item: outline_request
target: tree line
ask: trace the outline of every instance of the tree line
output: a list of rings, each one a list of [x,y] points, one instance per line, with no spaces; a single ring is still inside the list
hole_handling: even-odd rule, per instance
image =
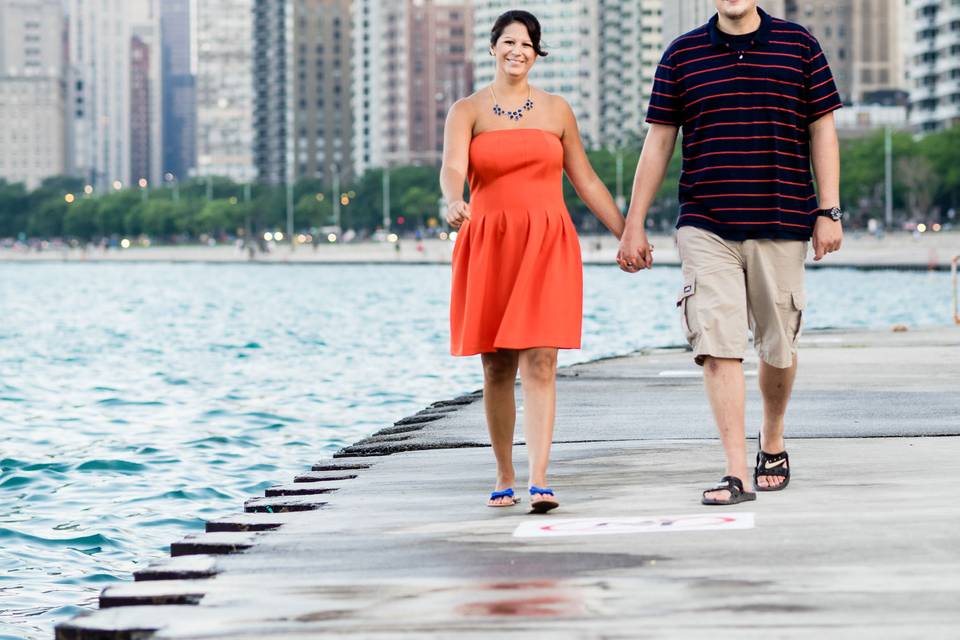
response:
[[[61,176],[47,179],[40,187],[29,192],[22,184],[0,181],[0,239],[60,239],[87,242],[110,238],[147,236],[154,242],[189,242],[205,237],[224,239],[245,236],[260,238],[265,231],[286,230],[286,189],[282,186],[238,184],[226,178],[195,179],[159,188],[132,188],[87,194],[82,179]],[[893,135],[893,201],[896,222],[952,222],[948,212],[960,210],[960,126],[919,138],[901,131]],[[367,235],[383,225],[382,169],[375,169],[341,186],[340,193],[332,193],[330,185],[311,179],[298,181],[293,189],[295,231],[304,233],[335,224],[333,199],[341,199],[340,226]],[[842,140],[841,197],[852,227],[865,226],[871,217],[882,222],[884,209],[884,133],[878,131],[867,137]],[[402,232],[442,227],[438,168],[409,166],[390,169],[391,229]],[[589,158],[601,180],[616,196],[618,155],[622,163],[622,190],[627,202],[640,149],[636,147],[615,152],[606,150],[590,151]],[[650,213],[650,225],[664,230],[672,226],[676,216],[676,195],[681,166],[679,145]],[[575,221],[583,230],[596,230],[598,225],[565,179],[564,188],[567,205]]]

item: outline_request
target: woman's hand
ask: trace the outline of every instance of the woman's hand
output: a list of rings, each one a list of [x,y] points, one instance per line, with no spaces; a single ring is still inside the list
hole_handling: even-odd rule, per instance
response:
[[[653,267],[653,247],[649,242],[644,229],[633,230],[628,227],[623,234],[619,247],[616,260],[622,270],[629,273],[635,273],[640,270]]]
[[[458,200],[447,204],[446,215],[447,223],[452,227],[457,229],[465,222],[470,220],[471,214],[469,204],[462,200]]]

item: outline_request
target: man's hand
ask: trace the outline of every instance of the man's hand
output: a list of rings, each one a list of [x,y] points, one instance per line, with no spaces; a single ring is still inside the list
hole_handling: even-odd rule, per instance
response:
[[[448,203],[446,214],[446,220],[451,227],[458,229],[464,222],[469,220],[471,216],[469,204],[461,200]]]
[[[839,250],[841,246],[843,238],[843,229],[840,221],[836,221],[824,216],[819,216],[815,224],[813,235],[814,261],[820,261],[825,255]]]
[[[629,273],[635,273],[640,270],[653,267],[653,246],[649,244],[645,230],[632,230],[628,228],[624,233],[621,239],[616,260],[622,270]]]

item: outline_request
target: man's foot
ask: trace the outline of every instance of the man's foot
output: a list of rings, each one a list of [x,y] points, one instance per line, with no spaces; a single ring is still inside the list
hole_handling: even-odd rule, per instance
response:
[[[725,476],[713,488],[703,492],[701,503],[705,505],[731,505],[749,501],[756,500],[756,493],[745,491],[743,483],[741,479],[734,476]]]
[[[754,473],[754,486],[759,491],[778,491],[784,489],[789,484],[790,476],[789,457],[785,450],[777,454],[769,454],[760,450],[757,455]]]

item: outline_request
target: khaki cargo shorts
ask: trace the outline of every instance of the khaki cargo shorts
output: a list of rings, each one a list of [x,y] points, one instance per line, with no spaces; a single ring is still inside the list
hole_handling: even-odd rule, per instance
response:
[[[684,226],[678,230],[677,242],[682,265],[683,287],[677,301],[685,334],[693,350],[697,364],[702,365],[705,357],[744,359],[748,346],[748,330],[753,333],[755,347],[760,358],[773,367],[788,368],[793,364],[805,306],[804,264],[808,243],[800,240],[760,240],[729,241],[700,228]]]

